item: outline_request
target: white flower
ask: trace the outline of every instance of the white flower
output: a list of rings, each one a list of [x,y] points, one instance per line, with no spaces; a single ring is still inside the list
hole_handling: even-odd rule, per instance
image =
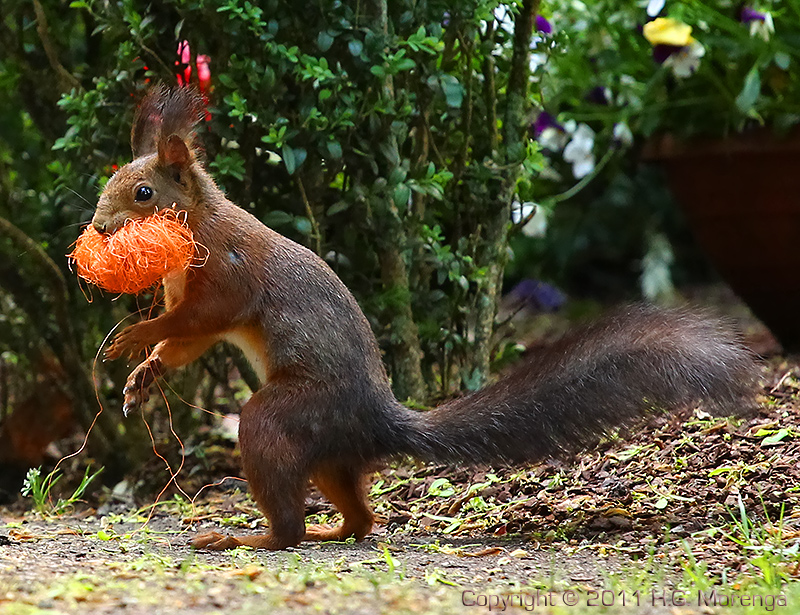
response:
[[[334,251],[330,251],[324,255],[324,260],[331,264],[344,266],[349,267],[351,266],[351,262],[344,254]]]
[[[699,42],[695,41],[690,44],[682,48],[671,55],[664,61],[664,65],[669,67],[673,70],[673,74],[679,78],[685,78],[689,77],[698,69],[701,59],[705,53],[704,47]]]
[[[494,16],[497,21],[500,28],[510,34],[514,34],[514,23],[512,18],[508,9],[504,4],[499,4],[494,10]]]
[[[568,137],[564,132],[554,127],[549,127],[544,129],[538,137],[537,140],[541,148],[550,151],[559,151],[565,147]]]
[[[226,439],[234,442],[238,440],[239,424],[239,415],[233,414],[225,414],[219,422],[216,429],[217,433]]]
[[[613,130],[613,136],[614,140],[624,147],[630,147],[633,143],[634,138],[630,127],[624,122],[615,123]]]
[[[750,22],[750,32],[751,36],[759,36],[765,41],[769,41],[771,36],[774,32],[774,22],[771,13],[765,11],[763,19],[755,19]]]
[[[532,202],[528,202],[520,203],[516,197],[512,203],[511,213],[512,223],[518,224],[534,214],[521,230],[524,235],[531,237],[539,237],[544,236],[547,226],[547,220],[544,211]]]
[[[653,301],[660,299],[664,299],[674,296],[675,291],[671,275],[671,267],[674,262],[674,254],[670,243],[666,236],[660,233],[650,238],[647,252],[642,260],[642,271],[640,281],[642,293],[648,300]]]
[[[590,174],[595,169],[595,157],[593,152],[595,133],[587,124],[581,123],[575,130],[570,141],[564,149],[563,156],[564,160],[572,164],[573,175],[576,179],[580,179]]]
[[[548,223],[547,213],[545,209],[537,207],[535,215],[531,219],[526,225],[522,227],[521,232],[528,237],[544,237],[546,234]]]
[[[515,197],[511,205],[511,216],[513,224],[518,224],[523,220],[533,213],[536,208],[535,202],[526,202],[522,203]]]
[[[649,17],[655,17],[660,14],[663,9],[665,5],[665,0],[649,0],[646,11]]]
[[[535,52],[529,54],[529,69],[531,76],[536,72],[538,68],[546,64],[548,58],[546,53],[541,53]]]

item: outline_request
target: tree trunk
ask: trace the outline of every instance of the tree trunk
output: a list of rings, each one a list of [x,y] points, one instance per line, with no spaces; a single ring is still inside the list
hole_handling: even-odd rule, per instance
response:
[[[477,261],[486,267],[486,275],[480,288],[477,300],[474,330],[475,334],[475,343],[470,372],[471,383],[480,384],[486,382],[489,372],[495,318],[502,288],[502,278],[507,259],[508,228],[510,223],[511,206],[525,153],[525,128],[529,74],[529,52],[534,20],[540,0],[524,0],[515,22],[512,62],[506,94],[506,106],[503,124],[503,141],[499,148],[498,157],[502,166],[496,199],[488,203],[489,207],[484,212],[483,236],[477,251]]]
[[[389,298],[388,315],[391,329],[390,358],[394,392],[400,400],[413,399],[419,401],[426,400],[427,393],[421,367],[422,353],[418,330],[412,310],[408,268],[403,256],[408,251],[408,237],[392,194],[388,192],[377,198],[373,208],[376,216],[377,230],[383,238],[378,249],[378,256],[384,293]],[[386,164],[384,177],[390,177],[393,171],[399,167],[401,159],[397,140],[388,127],[382,145],[379,149],[383,152]],[[388,34],[388,11],[387,0],[374,0],[375,29],[382,35]],[[392,76],[387,74],[383,79],[381,94],[386,100],[394,100],[394,88]]]

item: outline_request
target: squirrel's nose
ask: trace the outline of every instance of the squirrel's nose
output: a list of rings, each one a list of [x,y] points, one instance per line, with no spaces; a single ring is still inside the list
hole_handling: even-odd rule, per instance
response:
[[[105,234],[106,232],[107,225],[105,223],[101,222],[98,220],[93,220],[92,223],[93,227],[95,228],[98,233]]]

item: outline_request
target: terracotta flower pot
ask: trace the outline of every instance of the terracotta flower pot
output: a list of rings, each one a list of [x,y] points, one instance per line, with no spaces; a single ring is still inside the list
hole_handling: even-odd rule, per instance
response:
[[[666,170],[670,185],[698,242],[720,274],[780,341],[786,351],[800,351],[800,131],[795,131],[783,139],[765,130],[722,140],[690,142],[681,142],[667,136],[652,142],[645,148],[645,159],[658,161]]]

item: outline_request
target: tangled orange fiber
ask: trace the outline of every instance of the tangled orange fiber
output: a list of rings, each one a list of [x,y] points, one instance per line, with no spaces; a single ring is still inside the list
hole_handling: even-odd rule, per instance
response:
[[[74,251],[68,256],[75,262],[78,275],[93,284],[113,293],[137,294],[157,284],[168,273],[189,268],[197,247],[192,232],[184,221],[176,214],[169,212],[130,221],[111,235],[102,235],[90,224],[76,241]]]

